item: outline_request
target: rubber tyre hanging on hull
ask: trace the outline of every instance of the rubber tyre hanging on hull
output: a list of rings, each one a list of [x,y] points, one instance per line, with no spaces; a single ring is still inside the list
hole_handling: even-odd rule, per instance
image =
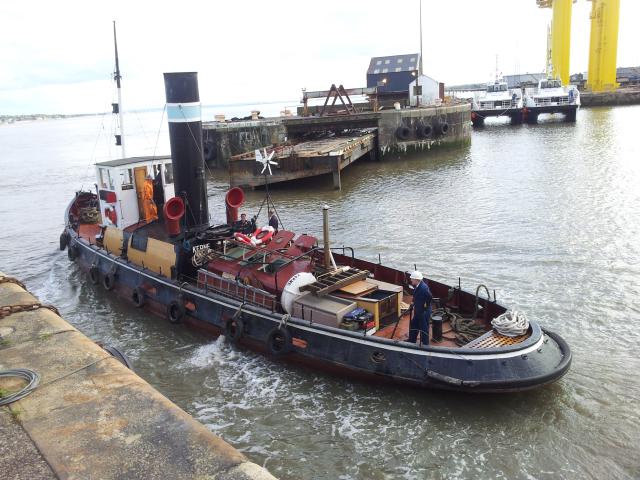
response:
[[[225,323],[225,337],[229,342],[236,345],[244,333],[244,321],[239,317],[237,318],[229,318]]]
[[[100,273],[98,268],[96,265],[92,265],[89,271],[89,276],[90,280],[93,285],[97,285],[100,281]]]
[[[115,274],[112,272],[108,272],[103,276],[102,280],[102,284],[106,291],[112,291],[115,285]]]
[[[67,251],[68,257],[70,261],[75,261],[75,260],[78,256],[78,249],[77,245],[69,243]]]
[[[136,308],[139,308],[143,307],[146,302],[146,294],[144,289],[140,287],[137,287],[133,290],[132,295],[132,300]]]
[[[281,356],[290,352],[292,347],[292,337],[290,331],[285,327],[282,328],[276,327],[271,330],[267,337],[266,343],[269,353],[274,356]]]
[[[396,136],[399,140],[407,140],[410,136],[411,132],[409,128],[405,126],[401,126],[397,128],[395,132]]]
[[[59,247],[62,252],[66,247],[67,247],[69,239],[67,234],[65,230],[64,232],[61,233],[59,241],[60,242]]]
[[[185,315],[186,311],[183,301],[179,297],[179,299],[170,303],[167,307],[167,317],[170,323],[176,324],[181,322]]]

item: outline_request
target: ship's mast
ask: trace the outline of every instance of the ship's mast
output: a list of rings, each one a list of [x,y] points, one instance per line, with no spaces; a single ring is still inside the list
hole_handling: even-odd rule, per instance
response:
[[[118,103],[113,105],[113,114],[118,114],[119,124],[119,134],[115,134],[116,141],[116,145],[120,145],[122,150],[122,157],[126,158],[125,144],[123,120],[123,114],[121,90],[121,76],[119,66],[119,62],[116,32],[116,22],[113,20],[114,45],[115,49],[115,68],[114,77],[117,87]]]

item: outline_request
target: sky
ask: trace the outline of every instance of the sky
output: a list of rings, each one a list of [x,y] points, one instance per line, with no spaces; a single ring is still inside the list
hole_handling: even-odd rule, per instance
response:
[[[208,105],[300,100],[302,88],[325,91],[333,83],[350,88],[366,86],[366,71],[371,57],[419,52],[419,0],[398,0],[394,2],[374,0],[303,0],[166,1],[162,0],[48,1],[25,0],[0,3],[0,115],[105,112],[116,95],[111,77],[114,67],[112,20],[116,20],[125,111],[162,107],[164,103],[163,71],[198,71],[201,101]],[[547,29],[552,10],[538,8],[534,0],[422,0],[424,73],[448,85],[489,81],[495,76],[497,55],[498,71],[505,74],[544,71]],[[640,0],[622,0],[617,66],[640,66]],[[572,11],[571,73],[587,71],[591,2],[577,0]]]

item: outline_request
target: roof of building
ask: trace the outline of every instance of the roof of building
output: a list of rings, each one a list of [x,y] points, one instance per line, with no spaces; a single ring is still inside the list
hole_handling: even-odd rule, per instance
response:
[[[640,78],[640,67],[620,67],[618,68],[617,69],[617,77],[633,78],[637,79]]]
[[[159,162],[163,160],[171,159],[171,156],[151,156],[135,157],[125,158],[107,161],[101,162],[96,163],[97,166],[106,167],[115,167],[146,162]]]
[[[414,53],[412,54],[397,55],[378,57],[372,57],[367,73],[368,74],[380,74],[400,72],[414,71],[418,69],[420,64],[420,53]]]
[[[415,84],[419,81],[428,80],[435,83],[439,83],[438,81],[427,75],[422,74],[417,78],[412,81],[409,85],[411,85]]]

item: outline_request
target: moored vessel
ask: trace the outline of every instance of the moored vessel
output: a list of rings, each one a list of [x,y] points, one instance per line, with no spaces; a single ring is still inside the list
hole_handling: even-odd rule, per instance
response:
[[[547,113],[550,114],[559,113],[563,114],[565,122],[575,122],[578,109],[580,105],[580,96],[578,90],[573,86],[563,86],[559,79],[548,78],[539,80],[537,87],[525,89],[524,100],[524,117],[527,123],[535,124],[538,120],[539,115]]]
[[[570,368],[571,351],[562,338],[531,320],[518,335],[500,334],[491,321],[511,315],[494,297],[464,291],[459,284],[452,286],[424,278],[434,296],[429,345],[409,343],[411,289],[408,272],[357,258],[352,248],[330,248],[326,209],[323,242],[310,235],[239,224],[236,213],[243,200],[242,190],[235,188],[226,193],[227,222],[212,226],[209,221],[202,144],[199,98],[196,73],[164,74],[172,156],[124,159],[97,164],[98,187],[96,192],[77,192],[67,208],[61,246],[86,274],[89,281],[173,323],[181,323],[226,337],[230,341],[277,358],[336,373],[378,381],[397,382],[421,387],[476,392],[501,392],[525,390],[558,380]]]
[[[496,79],[496,82],[488,83],[485,91],[473,98],[471,116],[472,122],[475,127],[483,125],[486,118],[491,117],[509,116],[512,124],[518,124],[522,123],[522,113],[523,101],[521,93],[518,89],[509,89],[507,82]]]

